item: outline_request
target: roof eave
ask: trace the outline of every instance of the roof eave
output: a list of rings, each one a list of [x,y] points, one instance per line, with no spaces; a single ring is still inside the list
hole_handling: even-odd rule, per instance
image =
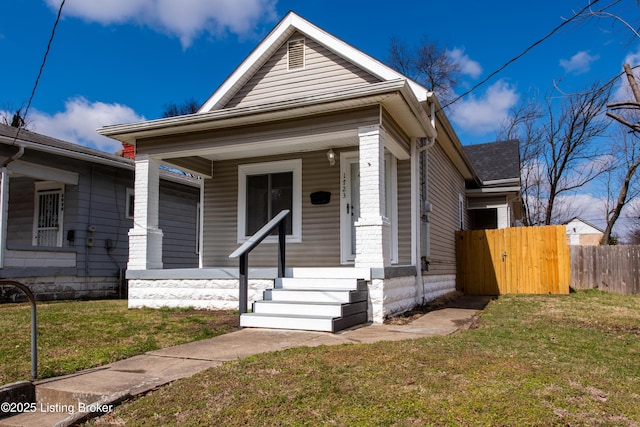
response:
[[[338,111],[378,103],[383,104],[388,103],[390,98],[401,96],[403,101],[411,111],[422,134],[414,137],[435,137],[436,133],[419,102],[410,89],[406,80],[395,80],[372,85],[360,86],[344,90],[337,94],[329,92],[302,98],[213,111],[127,124],[106,126],[96,130],[99,134],[134,145],[137,138],[165,135],[170,128],[172,134],[229,127],[258,122],[264,122],[309,115],[319,112]]]
[[[521,193],[521,186],[506,186],[504,187],[486,187],[474,189],[466,189],[466,193],[471,195],[490,194],[498,194],[502,193],[506,194]]]
[[[21,138],[15,139],[0,134],[0,143],[7,145],[22,145],[27,149],[60,156],[82,161],[133,171],[135,167],[134,160],[128,158],[122,157],[109,158],[53,146],[30,141]],[[199,187],[200,183],[198,179],[187,175],[182,175],[161,169],[160,176],[163,179],[185,185],[195,187]]]

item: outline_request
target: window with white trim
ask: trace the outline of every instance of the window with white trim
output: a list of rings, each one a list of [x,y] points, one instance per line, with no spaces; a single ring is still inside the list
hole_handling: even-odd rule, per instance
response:
[[[263,163],[239,165],[238,170],[238,241],[242,242],[251,236],[282,210],[288,209],[292,212],[287,218],[287,240],[292,241],[301,241],[301,216],[302,200],[301,196],[302,164],[301,159]]]
[[[64,184],[56,182],[43,181],[35,183],[34,217],[33,232],[33,240],[32,244],[35,246],[62,247],[64,199]]]

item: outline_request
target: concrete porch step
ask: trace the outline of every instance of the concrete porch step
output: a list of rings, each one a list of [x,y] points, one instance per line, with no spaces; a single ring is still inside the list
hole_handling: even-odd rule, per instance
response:
[[[356,279],[371,280],[371,268],[339,267],[324,267],[320,268],[312,267],[294,267],[296,268],[287,269],[286,277],[299,278],[340,279],[345,278]]]
[[[362,279],[350,278],[306,278],[284,277],[284,278],[275,278],[275,289],[282,289],[329,290],[351,290],[366,291],[367,289],[366,281]]]
[[[363,301],[367,301],[367,290],[362,291],[343,289],[322,290],[310,289],[268,289],[264,291],[264,300],[281,301],[307,302],[311,303],[318,302],[349,303]]]
[[[307,330],[331,332],[336,332],[368,321],[366,312],[361,312],[350,316],[335,318],[328,316],[290,316],[278,314],[252,313],[242,314],[240,320],[240,327],[246,327],[270,328],[279,329],[302,330]]]
[[[264,300],[262,301],[256,301],[253,306],[253,312],[260,314],[278,314],[294,316],[302,316],[306,315],[336,317],[344,317],[367,311],[367,301],[363,301],[352,303],[323,303],[319,302],[311,303],[306,303],[294,301],[282,301]]]

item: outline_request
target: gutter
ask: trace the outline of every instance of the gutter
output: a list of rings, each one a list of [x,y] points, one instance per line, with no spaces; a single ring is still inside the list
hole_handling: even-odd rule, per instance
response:
[[[147,138],[162,135],[170,128],[172,134],[204,131],[229,127],[241,126],[254,123],[281,120],[307,116],[313,114],[345,110],[347,108],[359,108],[367,105],[382,104],[391,97],[400,96],[416,118],[418,118],[425,134],[429,136],[435,136],[435,132],[429,125],[426,114],[405,79],[399,79],[371,85],[367,84],[345,89],[337,93],[333,91],[316,94],[309,96],[245,106],[140,122],[107,126],[97,129],[98,134],[135,145],[136,139]]]
[[[133,171],[135,168],[135,161],[124,158],[117,158],[111,159],[57,147],[25,141],[18,142],[19,151],[10,158],[5,161],[2,167],[5,167],[14,161],[19,159],[24,153],[25,148],[29,148],[41,152],[58,155],[65,157],[124,169]],[[183,176],[160,169],[160,177],[163,179],[185,185],[195,187],[199,187],[200,183],[198,179],[187,176]],[[0,136],[0,143],[8,145],[15,145],[15,143],[7,143],[5,136]]]
[[[16,153],[11,157],[6,160],[5,161],[2,165],[2,169],[4,170],[10,163],[20,158],[24,155],[25,147],[23,144],[19,143],[18,146],[19,148],[17,153]],[[14,143],[15,145],[15,140]]]

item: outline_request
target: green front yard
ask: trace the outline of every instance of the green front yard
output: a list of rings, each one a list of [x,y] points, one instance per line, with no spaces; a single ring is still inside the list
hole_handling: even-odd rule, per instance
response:
[[[152,350],[219,335],[238,328],[238,313],[218,311],[127,309],[127,302],[122,300],[96,301],[37,303],[38,337],[38,378],[44,378],[72,373],[80,370],[102,365]],[[29,380],[31,372],[31,309],[29,304],[0,304],[0,385],[21,380]]]
[[[302,348],[261,355],[227,364],[175,383],[119,407],[114,412],[92,422],[97,425],[183,425],[202,426],[345,425],[368,426],[374,425],[549,426],[638,426],[640,422],[640,296],[625,296],[595,292],[579,292],[566,296],[504,296],[488,305],[475,328],[444,337],[367,345],[346,345],[334,347]]]
[[[640,298],[591,291],[562,296],[503,296],[487,305],[475,327],[446,337],[362,345],[292,349],[236,361],[177,382],[116,408],[113,412],[90,422],[96,425],[368,425],[554,425],[639,426],[640,415]],[[96,301],[88,302],[40,303],[38,307],[40,360],[39,366],[41,377],[64,374],[121,359],[153,349],[199,339],[233,330],[237,325],[237,313],[170,310],[127,310],[124,301]],[[4,305],[0,307],[0,323],[3,338],[0,342],[0,384],[29,378],[29,305]]]

